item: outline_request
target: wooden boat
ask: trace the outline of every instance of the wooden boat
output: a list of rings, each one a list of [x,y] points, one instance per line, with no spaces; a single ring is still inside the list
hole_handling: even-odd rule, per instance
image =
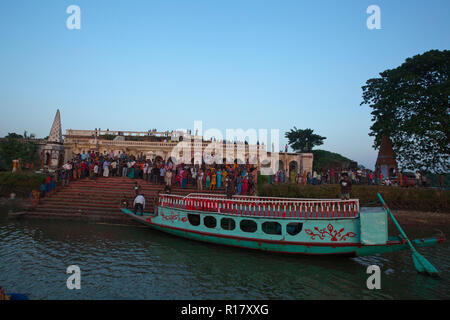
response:
[[[159,194],[158,203],[153,214],[136,215],[131,210],[121,209],[125,214],[155,229],[185,238],[218,244],[272,252],[292,254],[321,255],[365,256],[407,249],[408,245],[405,236],[388,237],[387,214],[383,207],[360,208],[358,199],[345,200],[331,199],[296,199],[238,196],[228,199],[224,195],[202,194],[191,194],[184,196],[169,194]],[[445,241],[444,235],[422,239],[418,239],[411,241],[416,247],[431,246]]]

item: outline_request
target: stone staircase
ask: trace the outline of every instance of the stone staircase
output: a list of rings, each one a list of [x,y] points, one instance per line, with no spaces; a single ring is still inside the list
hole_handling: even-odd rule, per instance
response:
[[[58,188],[55,193],[40,200],[39,205],[29,207],[24,216],[39,218],[72,219],[106,221],[113,221],[125,223],[129,223],[133,221],[120,211],[120,201],[125,195],[132,206],[134,195],[134,185],[136,181],[139,184],[142,192],[146,199],[146,205],[145,212],[153,212],[157,192],[164,190],[164,185],[151,183],[145,181],[140,179],[131,179],[127,177],[115,177],[105,178],[101,177],[95,180],[85,179],[71,182],[68,186]],[[214,191],[206,190],[200,191],[191,186],[185,189],[178,186],[172,186],[172,194],[186,195],[190,193],[224,193],[224,188]]]

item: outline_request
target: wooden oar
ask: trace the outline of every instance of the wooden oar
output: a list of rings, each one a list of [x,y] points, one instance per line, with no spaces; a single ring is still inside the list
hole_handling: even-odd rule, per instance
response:
[[[435,276],[438,275],[438,270],[424,257],[415,249],[410,241],[399,224],[379,193],[377,193],[380,200],[383,205],[384,209],[390,216],[394,222],[401,234],[406,239],[408,244],[412,251],[412,257],[416,270],[420,273],[424,273]]]

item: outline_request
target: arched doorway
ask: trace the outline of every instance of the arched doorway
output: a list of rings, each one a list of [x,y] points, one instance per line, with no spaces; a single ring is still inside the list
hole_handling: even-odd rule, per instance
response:
[[[278,170],[285,170],[284,166],[284,162],[281,160],[279,160],[278,163]]]

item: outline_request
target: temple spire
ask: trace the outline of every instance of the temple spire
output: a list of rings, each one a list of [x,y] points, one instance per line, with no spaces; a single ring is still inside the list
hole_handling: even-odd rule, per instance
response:
[[[397,173],[397,165],[394,152],[391,141],[388,135],[383,135],[380,146],[377,160],[375,166],[375,170],[378,175],[380,171],[385,177],[395,176]]]
[[[60,112],[58,108],[57,110],[50,133],[48,138],[48,142],[51,142],[62,143],[62,130],[61,125]]]

